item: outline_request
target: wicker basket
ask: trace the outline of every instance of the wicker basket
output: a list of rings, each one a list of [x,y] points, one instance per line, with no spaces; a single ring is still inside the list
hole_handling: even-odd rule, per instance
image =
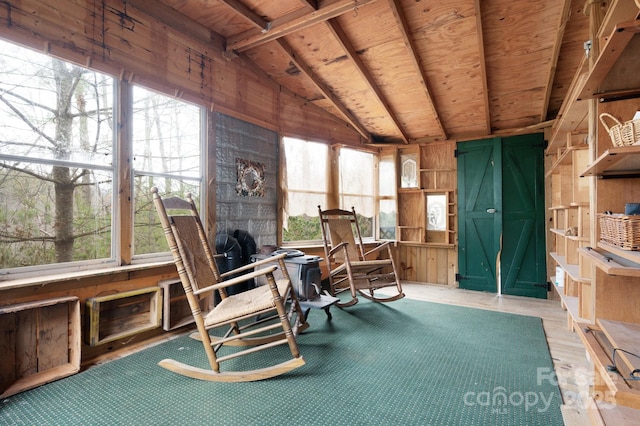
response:
[[[600,232],[600,237],[601,241],[611,244],[626,250],[640,250],[640,215],[606,214],[599,214]]]
[[[633,145],[635,142],[640,141],[640,119],[632,120],[622,123],[615,117],[607,113],[602,113],[599,117],[600,121],[609,134],[614,146],[620,147],[625,146]],[[609,126],[605,120],[608,119],[616,123]]]

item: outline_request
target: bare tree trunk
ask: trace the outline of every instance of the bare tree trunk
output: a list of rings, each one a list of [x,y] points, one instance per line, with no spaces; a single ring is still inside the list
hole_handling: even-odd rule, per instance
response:
[[[65,167],[55,166],[53,169],[53,175],[55,182],[55,195],[56,215],[55,223],[56,235],[55,244],[56,258],[57,262],[68,262],[73,260],[73,250],[74,240],[73,229],[74,213],[73,209],[74,185],[70,180],[70,173],[69,168]]]
[[[68,262],[73,260],[74,230],[74,186],[72,171],[69,167],[55,166],[52,171],[54,181],[56,214],[55,227],[56,232],[55,247],[57,262]],[[71,145],[73,118],[71,114],[71,103],[79,72],[74,68],[68,69],[64,63],[54,59],[53,66],[55,74],[57,98],[56,137],[56,159],[69,159],[69,149]]]

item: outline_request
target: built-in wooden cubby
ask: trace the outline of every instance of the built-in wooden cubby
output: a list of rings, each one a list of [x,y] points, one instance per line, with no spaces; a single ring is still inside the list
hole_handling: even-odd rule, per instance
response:
[[[549,208],[551,223],[549,230],[553,248],[550,253],[552,280],[556,283],[555,288],[568,314],[568,323],[570,327],[574,318],[590,318],[592,313],[586,300],[588,299],[590,280],[589,270],[579,255],[579,249],[588,246],[590,239],[590,220],[589,181],[579,176],[589,162],[589,151],[586,142],[587,133],[577,129],[566,133],[565,145],[556,149],[553,153],[547,153],[551,158],[551,164],[545,176],[551,181],[551,204]]]
[[[640,145],[615,147],[608,133],[599,122],[600,113],[608,113],[626,123],[640,108],[640,39],[639,2],[612,0],[598,32],[592,34],[595,56],[586,58],[578,71],[554,126],[547,154],[553,157],[547,175],[551,183],[551,222],[549,234],[553,236],[553,249],[549,254],[556,265],[561,266],[566,274],[564,288],[558,288],[563,306],[567,308],[569,326],[578,331],[593,364],[594,380],[587,404],[593,424],[640,424],[640,386],[634,371],[640,368],[640,290],[640,254],[602,242],[597,215],[606,211],[622,213],[627,202],[640,202]],[[586,147],[574,143],[574,134],[589,130]],[[592,7],[593,23],[598,24],[597,7]]]
[[[165,280],[158,283],[158,285],[162,290],[163,309],[162,310],[162,326],[165,331],[170,331],[193,323],[194,319],[181,282],[178,278],[173,280]],[[202,299],[200,307],[202,311],[209,311],[213,305],[213,293],[209,293],[207,297]]]
[[[75,297],[61,297],[0,307],[0,329],[3,333],[0,343],[0,399],[73,374],[79,371],[81,355],[81,335],[79,299]]]
[[[456,219],[457,215],[456,184],[456,161],[452,143],[432,143],[399,149],[400,188],[398,190],[398,241],[422,243],[432,246],[453,247],[456,243]]]
[[[149,287],[130,291],[86,299],[86,309],[85,313],[86,329],[85,337],[88,344],[94,346],[102,344],[156,328],[160,326],[162,310],[161,287]]]

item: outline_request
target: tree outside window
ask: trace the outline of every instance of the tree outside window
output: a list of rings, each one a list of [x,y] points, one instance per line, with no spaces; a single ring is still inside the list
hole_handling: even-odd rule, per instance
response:
[[[133,152],[133,173],[129,174],[129,164],[115,164],[114,105],[118,104],[116,80],[109,76],[0,40],[0,194],[0,272],[6,274],[33,274],[42,269],[68,269],[71,262],[78,268],[85,264],[117,264],[120,250],[116,243],[134,246],[136,254],[167,252],[167,246],[150,197],[151,186],[157,186],[163,194],[184,196],[189,191],[199,200],[203,168],[201,164],[203,108],[138,87],[132,87],[132,101],[121,103],[133,105],[131,124],[133,139],[119,142]],[[132,185],[133,215],[115,210],[117,185]],[[132,226],[135,241],[119,241],[114,236],[119,226]],[[124,176],[125,182],[117,182],[116,176]]]
[[[0,269],[86,260],[108,259],[113,257],[111,238],[113,194],[113,122],[114,82],[112,78],[42,54],[0,41],[0,184]]]

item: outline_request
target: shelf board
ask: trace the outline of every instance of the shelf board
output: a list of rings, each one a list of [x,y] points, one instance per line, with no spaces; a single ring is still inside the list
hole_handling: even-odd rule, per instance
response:
[[[590,203],[588,202],[572,202],[568,205],[558,206],[552,206],[547,209],[551,211],[556,210],[567,210],[572,208],[585,207],[589,207]]]
[[[429,168],[422,168],[418,170],[421,172],[456,172],[456,169],[447,169]]]
[[[433,193],[440,194],[451,193],[455,192],[455,188],[444,187],[446,188],[398,188],[398,193],[412,194],[410,193],[420,194]]]
[[[552,258],[556,261],[574,281],[585,283],[590,283],[590,278],[581,277],[579,274],[579,269],[578,265],[572,264],[567,263],[565,256],[558,255],[555,251],[548,254],[550,254]]]
[[[398,241],[398,244],[410,246],[422,247],[441,248],[451,249],[456,247],[456,243],[441,243],[429,242],[409,241]]]
[[[623,177],[629,177],[640,174],[640,145],[630,145],[632,146],[617,147],[611,148],[607,150],[601,155],[582,173],[581,177],[588,176],[600,176],[604,178]]]
[[[455,190],[451,188],[430,188],[421,190],[425,193],[441,193],[454,192]]]
[[[575,151],[584,150],[588,150],[588,145],[584,144],[579,144],[581,145],[576,145],[568,147],[560,156],[554,163],[546,174],[546,178],[552,175],[560,165],[569,165],[572,163],[573,159],[572,153]]]
[[[604,243],[599,243],[599,248],[580,248],[579,250],[580,254],[589,259],[595,265],[607,274],[610,275],[636,277],[640,277],[640,263],[634,262],[621,256],[614,252],[606,250],[600,246]]]
[[[575,296],[569,296],[564,294],[564,288],[553,284],[553,286],[560,298],[569,315],[574,322],[588,322],[588,320],[581,318],[578,313],[579,311],[579,298]]]
[[[639,12],[638,1],[634,2],[626,0],[610,0],[607,12],[598,31],[597,37],[602,38],[611,34],[617,24],[621,22],[625,22],[634,19],[638,16]]]
[[[589,207],[590,205],[591,204],[587,201],[588,202],[572,202],[570,203],[570,207]]]
[[[612,320],[598,319],[597,323],[612,345],[616,348],[620,348],[635,354],[640,354],[640,324],[616,321]],[[625,352],[621,351],[617,353],[616,358],[624,362],[629,371],[633,371],[640,368],[640,358],[630,356]]]
[[[626,97],[640,97],[640,74],[637,70],[640,66],[640,55],[636,55],[640,49],[640,20],[619,23],[614,29],[591,70],[577,100],[599,98],[603,101],[622,99]]]
[[[583,324],[579,323],[576,328],[578,334],[590,355],[596,374],[602,381],[608,393],[614,399],[609,403],[613,403],[616,407],[623,406],[636,409],[640,407],[640,391],[637,389],[638,385],[637,381],[625,381],[618,373],[610,371],[609,367],[613,362],[609,347],[613,343],[608,341],[606,334],[600,329],[600,325]],[[622,354],[619,350],[615,358]]]
[[[565,236],[565,230],[563,229],[552,228],[548,229],[553,233],[561,236]]]
[[[565,136],[567,132],[578,130],[582,130],[586,131],[588,126],[588,103],[584,100],[578,100],[578,96],[583,87],[588,75],[588,62],[586,54],[582,60],[567,93],[557,117],[551,130],[551,135],[547,149],[547,152],[551,152],[565,144],[566,140]]]
[[[598,242],[598,247],[636,264],[640,265],[640,252],[636,251],[624,250],[611,244],[607,243],[600,241],[602,242]]]

